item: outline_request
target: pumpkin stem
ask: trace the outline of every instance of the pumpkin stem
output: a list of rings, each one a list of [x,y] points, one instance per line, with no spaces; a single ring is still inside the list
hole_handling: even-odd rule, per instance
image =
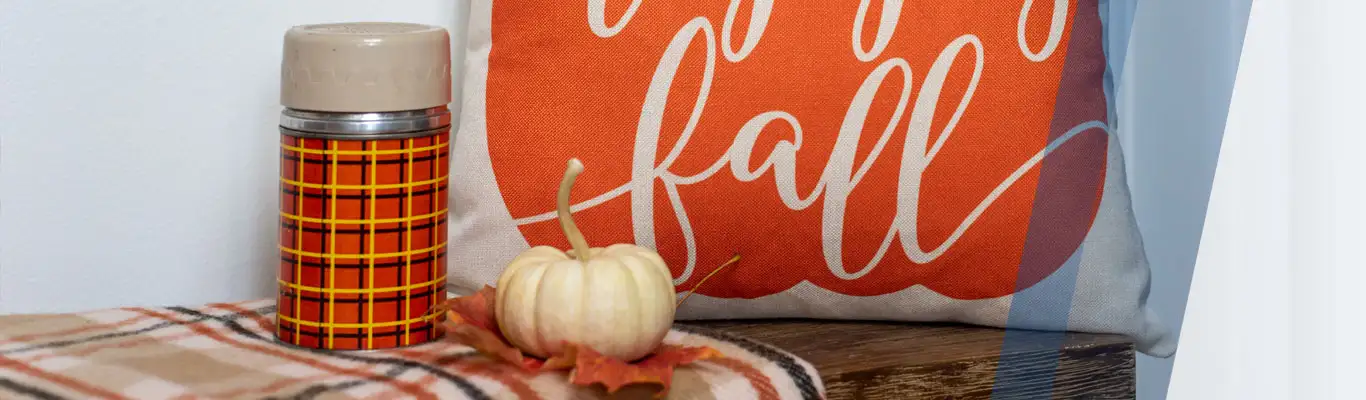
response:
[[[583,235],[577,227],[570,212],[569,202],[571,189],[575,182],[577,177],[584,169],[582,162],[576,158],[568,160],[568,165],[559,187],[557,199],[557,216],[564,234],[573,248],[576,258],[586,261],[589,256],[589,247]]]
[[[694,293],[709,279],[726,267],[736,263],[740,260],[740,255],[737,254],[727,261],[716,268],[705,276],[677,302],[675,308],[677,308]]]

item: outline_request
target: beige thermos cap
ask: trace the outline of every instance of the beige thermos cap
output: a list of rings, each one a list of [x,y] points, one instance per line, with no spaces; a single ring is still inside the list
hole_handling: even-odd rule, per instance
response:
[[[285,35],[281,82],[281,104],[286,107],[301,110],[332,112],[383,112],[425,109],[447,105],[452,101],[450,63],[450,39],[447,31],[440,27],[408,23],[359,22],[299,26],[291,28]]]

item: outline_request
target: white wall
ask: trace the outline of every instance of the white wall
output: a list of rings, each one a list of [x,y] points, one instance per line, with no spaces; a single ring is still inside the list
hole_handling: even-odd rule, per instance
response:
[[[1289,129],[1289,86],[1285,79],[1290,67],[1288,59],[1288,2],[1304,0],[1262,0],[1254,6],[1229,113],[1191,293],[1180,355],[1175,361],[1169,396],[1173,399],[1329,399],[1323,396],[1291,396],[1288,379],[1291,375],[1290,355],[1286,347],[1292,328],[1285,323],[1290,302],[1289,248],[1292,221],[1286,211],[1291,207],[1290,154],[1291,143],[1283,133]],[[1249,330],[1239,322],[1250,320],[1267,323]]]
[[[1135,210],[1153,272],[1153,282],[1149,302],[1162,321],[1178,333],[1182,328],[1188,294],[1227,115],[1230,97],[1252,0],[1132,0],[1138,1],[1120,88],[1120,125],[1118,131],[1125,148]],[[1186,343],[1181,342],[1175,358],[1159,359],[1143,356],[1138,359],[1139,399],[1165,399],[1174,360],[1185,355]]]
[[[224,2],[147,0],[93,1],[0,0],[0,183],[0,313],[66,311],[129,305],[171,305],[258,298],[272,296],[276,250],[278,77],[283,32],[291,26],[310,23],[367,20],[408,21],[446,26],[456,43],[463,43],[466,1],[238,0]]]
[[[1366,3],[1359,0],[1259,0],[1254,4],[1205,229],[1183,335],[1183,355],[1177,359],[1169,395],[1174,399],[1359,399],[1365,349],[1359,343],[1365,327],[1366,296],[1359,287],[1366,274],[1360,250],[1366,238],[1366,158],[1360,154],[1366,143],[1361,126],[1361,112],[1366,106],[1366,76],[1359,71],[1366,60],[1359,43],[1366,30],[1359,17],[1366,14]]]

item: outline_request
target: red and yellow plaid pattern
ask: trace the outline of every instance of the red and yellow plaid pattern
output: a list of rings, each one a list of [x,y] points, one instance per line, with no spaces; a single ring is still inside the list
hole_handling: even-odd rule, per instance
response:
[[[340,352],[283,345],[275,339],[275,301],[265,299],[240,303],[212,304],[200,307],[122,308],[69,314],[0,316],[0,399],[314,399],[503,399],[544,400],[609,398],[601,387],[573,387],[564,371],[529,374],[478,355],[472,349],[448,340],[439,340],[416,346],[363,352]],[[725,354],[727,358],[703,361],[677,369],[669,398],[697,400],[791,399],[816,400],[825,396],[821,380],[809,363],[770,346],[698,327],[677,325],[664,341],[671,344],[712,346]]]
[[[280,250],[278,336],[283,341],[303,347],[346,350],[387,348],[424,343],[434,338],[435,326],[427,312],[445,296],[449,130],[433,136],[378,140],[333,140],[282,136],[281,151]]]

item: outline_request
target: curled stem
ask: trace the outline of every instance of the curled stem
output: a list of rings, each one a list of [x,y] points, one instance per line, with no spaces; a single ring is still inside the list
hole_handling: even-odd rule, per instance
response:
[[[737,254],[727,261],[716,268],[705,276],[677,302],[675,308],[679,307],[685,301],[694,293],[709,279],[728,266],[737,263],[740,259],[740,255]]]
[[[569,203],[571,190],[579,174],[583,172],[584,167],[579,159],[569,159],[564,176],[559,187],[557,199],[557,216],[564,234],[573,248],[575,257],[585,262],[589,256],[589,247],[583,235],[577,227],[571,215]]]

